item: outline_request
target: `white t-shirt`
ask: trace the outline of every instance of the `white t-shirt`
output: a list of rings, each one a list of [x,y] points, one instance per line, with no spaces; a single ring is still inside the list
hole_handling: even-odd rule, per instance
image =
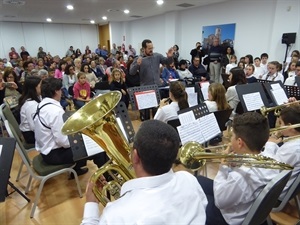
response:
[[[19,126],[20,130],[24,132],[29,131],[34,131],[34,127],[33,117],[36,112],[37,108],[38,102],[28,99],[22,106],[20,112],[20,121],[21,121]]]
[[[203,102],[206,104],[209,111],[209,112],[213,112],[218,111],[218,107],[216,102],[214,101],[207,100]]]
[[[171,104],[164,106],[163,107],[158,109],[154,117],[154,119],[159,120],[166,123],[167,121],[171,120],[178,119],[178,115],[177,112],[179,111],[179,107],[177,102],[172,102]]]

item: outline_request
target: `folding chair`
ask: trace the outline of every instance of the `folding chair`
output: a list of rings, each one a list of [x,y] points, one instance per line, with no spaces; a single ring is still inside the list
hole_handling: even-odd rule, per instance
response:
[[[289,179],[292,172],[293,171],[284,170],[267,184],[258,196],[251,207],[242,225],[259,225],[263,223],[267,218],[272,209],[276,203],[278,198]]]
[[[47,180],[55,176],[59,175],[63,173],[72,173],[74,176],[79,194],[80,197],[82,197],[82,194],[77,174],[73,168],[75,164],[52,165],[46,164],[43,160],[41,154],[34,157],[32,163],[30,160],[24,147],[22,142],[18,136],[14,128],[9,122],[10,121],[5,120],[4,123],[9,136],[15,138],[17,142],[17,150],[21,157],[23,162],[25,165],[30,175],[25,191],[26,195],[28,193],[32,178],[36,179],[41,181],[31,210],[30,218],[33,218],[35,210],[45,183]]]

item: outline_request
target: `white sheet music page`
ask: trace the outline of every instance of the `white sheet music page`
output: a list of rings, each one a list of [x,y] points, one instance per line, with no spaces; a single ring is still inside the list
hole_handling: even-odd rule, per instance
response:
[[[205,142],[205,140],[201,132],[201,128],[198,120],[196,120],[194,121],[177,127],[178,132],[181,140],[182,145],[190,141],[195,141],[200,143],[201,144]]]
[[[221,133],[221,131],[219,127],[218,123],[214,114],[215,113],[211,113],[209,114],[199,118],[201,131],[206,142],[207,141],[208,141],[215,137],[219,134]]]
[[[288,102],[288,98],[284,90],[280,85],[279,83],[275,83],[270,85],[272,89],[271,88],[271,92],[275,101],[277,105],[281,105]]]
[[[186,87],[185,90],[187,93],[187,94],[194,93],[195,93],[195,88],[193,87]]]
[[[87,155],[90,156],[103,152],[105,151],[96,143],[96,142],[86,135],[84,134],[82,134],[83,141],[86,149]]]
[[[1,156],[3,145],[0,145],[0,158]]]
[[[260,109],[264,104],[262,100],[261,96],[259,92],[253,92],[255,93],[251,93],[242,95],[243,98],[247,109],[247,111],[254,111]]]
[[[189,111],[178,115],[178,117],[181,125],[182,125],[195,121],[196,121],[196,119],[193,111],[191,110]]]
[[[197,105],[198,105],[198,94],[196,93],[188,93],[188,101],[189,107],[191,107]]]
[[[200,82],[201,91],[203,96],[204,100],[207,100],[208,98],[208,89],[210,84],[207,80],[206,82]]]
[[[153,90],[151,90],[149,91],[135,92],[134,94],[135,96],[137,105],[139,110],[144,109],[155,107],[159,106],[158,105],[158,104],[155,91]]]

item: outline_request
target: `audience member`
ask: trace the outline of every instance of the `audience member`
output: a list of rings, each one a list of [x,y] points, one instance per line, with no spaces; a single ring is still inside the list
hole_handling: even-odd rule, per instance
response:
[[[22,85],[18,83],[18,78],[15,72],[14,72],[13,68],[6,68],[4,71],[3,75],[3,79],[5,83],[4,89],[4,96],[7,97],[11,96],[20,97],[20,96],[22,92]]]
[[[71,57],[74,53],[75,55],[75,51],[73,50],[73,46],[70,46],[65,55],[67,57]]]
[[[63,74],[64,76],[66,66],[66,62],[62,60],[61,62],[60,60],[58,67],[55,71],[55,73],[54,77],[58,79],[63,79]]]
[[[136,55],[136,50],[132,47],[131,43],[128,47],[128,56],[132,56],[135,57]]]
[[[267,53],[262,53],[260,59],[261,57],[261,67],[263,68],[264,72],[263,74],[266,74],[268,71],[268,59],[269,57]]]
[[[85,73],[81,72],[80,71],[77,75],[77,81],[74,85],[73,88],[73,92],[74,96],[73,96],[75,108],[79,109],[85,105],[85,103],[90,101],[90,84],[86,81],[86,77]]]
[[[10,61],[15,60],[19,58],[19,55],[16,51],[14,47],[11,47],[11,52],[9,52],[9,57]]]
[[[227,65],[233,63],[231,62],[231,58],[234,54],[234,51],[232,47],[228,46],[226,49],[226,53],[225,51],[224,54],[223,53],[221,61],[222,72],[223,74],[226,70],[226,67]],[[236,58],[235,62],[237,60]],[[235,65],[234,67],[236,67]],[[236,62],[235,63],[236,65]]]
[[[28,56],[30,56],[30,55],[26,50],[24,46],[21,46],[21,50],[20,55],[23,61],[27,61]]]
[[[217,83],[220,83],[221,79],[220,78],[221,63],[220,65],[223,50],[221,46],[219,44],[219,40],[218,38],[214,38],[213,43],[208,52],[209,59],[210,61],[209,65],[210,77],[211,80]]]
[[[98,82],[98,78],[95,75],[91,70],[88,64],[84,63],[83,63],[81,67],[81,72],[83,72],[85,74],[87,82],[89,83],[91,88],[93,89],[94,88],[96,83]]]
[[[254,64],[255,68],[254,75],[257,79],[261,79],[264,73],[264,69],[261,65],[261,59],[258,57],[257,56],[254,60]]]
[[[210,77],[206,70],[202,64],[200,64],[200,58],[197,56],[195,56],[192,63],[189,67],[189,71],[192,73],[194,78],[198,81],[206,81],[210,80]]]
[[[42,59],[47,55],[46,52],[44,52],[42,47],[39,47],[37,55],[37,58],[42,58]]]
[[[125,82],[122,78],[122,75],[120,70],[116,68],[114,69],[113,70],[111,74],[110,89],[111,90],[117,90],[121,92],[122,94],[121,102],[122,100],[125,104],[128,109],[129,101],[129,96],[127,90],[127,88]]]
[[[238,66],[237,63],[237,57],[234,55],[230,55],[230,59],[228,64],[226,65],[225,72],[227,74],[229,74],[231,69]]]
[[[191,78],[193,77],[193,75],[189,70],[187,67],[187,61],[185,60],[180,60],[179,65],[179,69],[178,67],[177,71],[179,75],[180,79]]]

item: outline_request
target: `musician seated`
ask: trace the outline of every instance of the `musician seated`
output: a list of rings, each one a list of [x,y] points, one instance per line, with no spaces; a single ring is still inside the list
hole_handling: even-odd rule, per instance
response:
[[[292,77],[288,77],[285,82],[284,85],[294,86],[298,86],[297,85],[296,81],[295,76],[290,76]],[[296,64],[296,68],[295,72],[296,76],[300,76],[300,62],[299,60]]]
[[[93,183],[88,184],[86,195],[86,201],[82,225],[91,224],[176,224],[205,224],[206,217],[205,210],[207,204],[207,200],[203,191],[197,182],[196,177],[185,171],[174,172],[171,168],[174,161],[177,156],[180,140],[176,131],[170,126],[160,121],[154,120],[144,121],[135,136],[133,148],[131,152],[131,161],[137,178],[128,181],[122,186],[120,194],[122,197],[106,205],[101,216],[99,216],[99,209],[98,202],[92,191]],[[103,187],[96,185],[100,189]]]
[[[225,94],[226,92],[225,88],[222,84],[218,83],[211,83],[208,89],[208,100],[204,101],[205,105],[206,104],[209,111],[210,112],[220,111],[229,109],[231,108],[227,101],[226,100]]]
[[[238,224],[242,224],[253,203],[261,191],[268,182],[278,174],[278,170],[257,168],[258,167],[249,167],[234,165],[228,165],[224,163],[221,163],[219,170],[214,180],[205,177],[199,176],[198,180],[208,198],[208,205],[206,209],[207,220],[205,224],[209,225]],[[248,112],[241,115],[236,115],[233,120],[233,131],[231,139],[232,151],[237,154],[258,154],[268,139],[269,135],[269,128],[267,119],[260,114],[255,112]],[[228,149],[225,153],[229,153]]]
[[[294,167],[292,174],[289,180],[279,198],[281,200],[283,199],[288,189],[298,175],[300,171],[300,137],[293,139],[293,137],[300,135],[300,128],[296,128],[294,129],[290,129],[284,130],[278,133],[271,136],[265,146],[265,150],[262,154],[269,157],[276,159],[278,161],[286,163]],[[287,126],[300,123],[300,105],[296,103],[293,105],[285,108],[281,110],[279,121],[280,126]],[[286,138],[291,138],[291,140],[288,140],[280,146],[276,145]]]
[[[169,105],[169,102],[167,98],[165,98],[160,101],[160,105],[154,117],[155,120],[159,120],[165,122],[179,118],[177,113],[178,111],[189,107],[189,105],[187,99],[187,94],[184,86],[181,82],[177,81],[174,81],[170,83],[169,92],[169,97],[172,102]]]
[[[281,64],[277,61],[271,61],[273,62],[269,62],[268,65],[267,70],[268,68],[268,73],[267,73],[262,76],[262,80],[274,81],[278,81],[279,80],[283,82],[284,82],[284,78],[282,74],[281,74],[279,69],[280,65]]]

